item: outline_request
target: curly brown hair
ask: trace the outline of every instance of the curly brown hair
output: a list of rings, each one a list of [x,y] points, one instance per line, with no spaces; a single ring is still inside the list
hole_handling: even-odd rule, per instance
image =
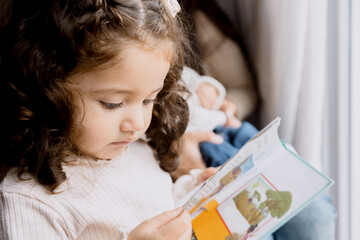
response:
[[[99,67],[106,67],[129,44],[153,45],[163,41],[172,43],[174,50],[171,60],[171,66],[164,83],[164,87],[158,95],[150,126],[146,133],[150,140],[149,145],[154,149],[161,167],[166,171],[170,172],[176,169],[178,165],[176,158],[179,150],[179,139],[186,129],[188,118],[188,108],[183,96],[186,89],[181,82],[181,74],[184,64],[190,65],[191,51],[183,16],[179,14],[174,18],[161,0],[100,0],[24,1],[14,0],[8,6],[9,13],[2,20],[0,32],[0,91],[5,135],[1,145],[3,155],[0,161],[0,182],[2,182],[8,172],[15,167],[20,179],[24,173],[29,173],[41,184],[53,191],[67,178],[62,169],[62,163],[67,155],[82,154],[70,140],[70,134],[75,127],[74,116],[77,110],[73,102],[74,95],[67,79],[73,74],[91,71]]]

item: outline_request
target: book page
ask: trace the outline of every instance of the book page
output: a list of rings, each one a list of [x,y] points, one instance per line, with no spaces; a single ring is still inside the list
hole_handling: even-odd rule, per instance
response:
[[[233,178],[239,177],[254,167],[258,165],[274,152],[282,146],[277,134],[277,129],[280,123],[280,118],[277,118],[245,144],[234,156],[225,163],[223,165],[216,173],[203,184],[194,191],[191,192],[191,197],[183,206],[186,211],[194,211],[196,206],[199,207],[204,204],[204,201],[217,194],[221,191],[224,191],[231,182]],[[188,194],[185,198],[189,198]]]
[[[333,181],[316,170],[294,153],[288,150],[279,139],[277,131],[281,120],[277,118],[246,144],[239,152],[223,165],[215,175],[198,188],[184,205],[184,209],[191,213],[193,229],[198,240],[225,239],[258,239],[273,232],[303,208],[317,195],[332,185]]]

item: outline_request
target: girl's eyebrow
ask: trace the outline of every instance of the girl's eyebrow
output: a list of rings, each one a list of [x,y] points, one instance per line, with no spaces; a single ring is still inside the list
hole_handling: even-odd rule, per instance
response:
[[[110,88],[108,89],[100,89],[91,91],[91,93],[98,94],[104,93],[108,93],[121,94],[129,93],[133,92],[129,90],[125,90],[119,89]]]
[[[108,89],[102,89],[91,91],[91,93],[98,94],[105,93],[122,94],[131,93],[132,91],[133,90],[129,90],[119,89],[110,88]],[[162,86],[152,91],[151,94],[161,91],[163,87],[163,84]]]

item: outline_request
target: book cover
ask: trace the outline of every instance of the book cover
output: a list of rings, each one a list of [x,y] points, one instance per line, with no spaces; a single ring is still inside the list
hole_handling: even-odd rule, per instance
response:
[[[272,233],[312,201],[318,195],[333,184],[332,180],[314,168],[299,156],[293,148],[281,141],[278,135],[278,128],[280,124],[280,118],[277,118],[250,140],[209,179],[189,193],[183,200],[183,208],[191,213],[194,235],[193,239],[204,240],[232,240],[259,239]]]

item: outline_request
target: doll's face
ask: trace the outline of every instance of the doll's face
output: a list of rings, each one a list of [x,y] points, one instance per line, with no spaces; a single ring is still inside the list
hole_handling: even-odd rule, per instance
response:
[[[203,82],[197,87],[196,92],[198,96],[201,106],[208,109],[212,109],[215,107],[217,99],[218,99],[219,93],[216,88],[212,85],[206,82]]]
[[[153,105],[157,95],[163,87],[164,80],[169,70],[170,65],[162,50],[146,50],[134,47],[123,52],[125,56],[120,63],[108,68],[86,73],[74,75],[71,79],[80,95],[76,101],[80,114],[76,114],[80,116],[76,121],[79,125],[78,130],[72,136],[72,140],[79,149],[86,154],[101,159],[111,159],[121,154],[127,146],[141,137],[149,127],[152,116]]]

